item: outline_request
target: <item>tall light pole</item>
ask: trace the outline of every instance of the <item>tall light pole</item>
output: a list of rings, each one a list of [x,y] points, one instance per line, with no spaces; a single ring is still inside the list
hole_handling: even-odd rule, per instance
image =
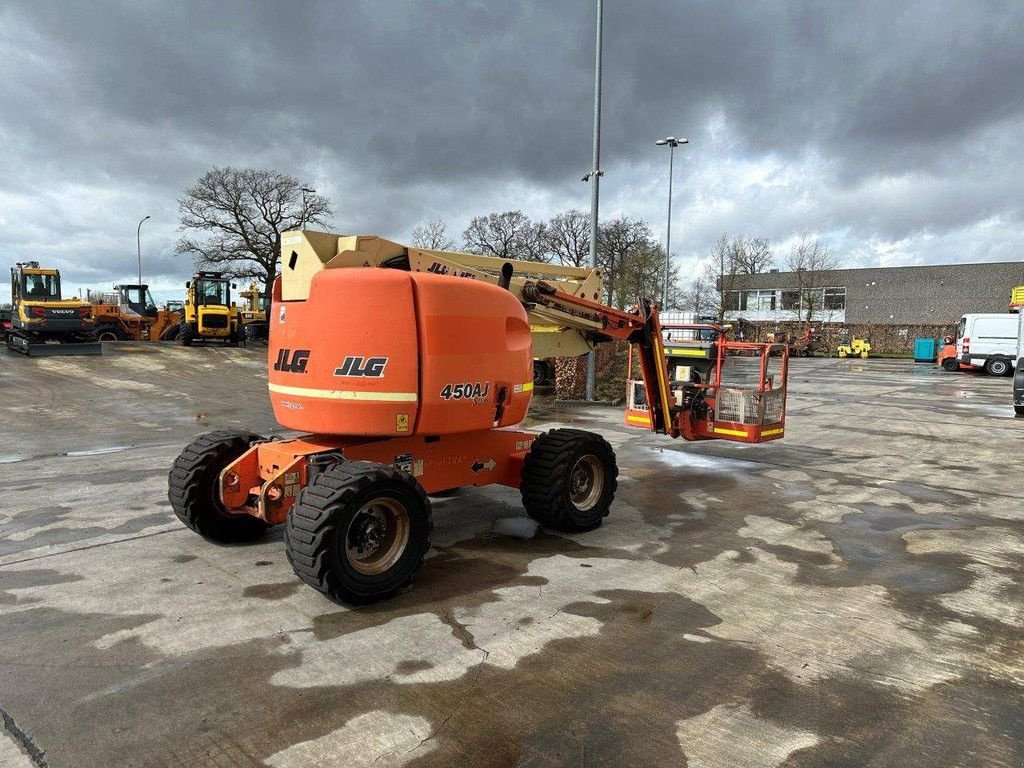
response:
[[[596,36],[595,61],[593,144],[592,170],[582,179],[591,183],[591,215],[589,257],[589,266],[596,269],[599,208],[599,181],[604,172],[600,170],[600,133],[601,111],[602,57],[603,22],[603,0],[597,0],[596,9]],[[586,401],[593,401],[595,392],[596,366],[595,353],[591,351],[587,356]]]
[[[667,310],[669,297],[669,286],[671,255],[671,230],[672,208],[672,194],[674,151],[676,147],[689,143],[687,139],[670,136],[662,139],[656,140],[655,144],[659,146],[669,146],[670,154],[667,229],[666,240],[666,255],[662,302],[661,310]]]
[[[148,215],[139,221],[137,229],[137,245],[138,267],[138,282],[140,286],[140,290],[141,292],[142,278],[141,251],[141,226],[143,222],[151,217]],[[144,296],[143,301],[144,303]]]

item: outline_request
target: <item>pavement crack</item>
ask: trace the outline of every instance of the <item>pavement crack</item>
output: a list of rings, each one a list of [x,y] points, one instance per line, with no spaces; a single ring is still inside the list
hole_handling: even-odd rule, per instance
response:
[[[11,714],[0,705],[0,717],[3,721],[4,728],[8,731],[27,753],[33,764],[39,768],[47,768],[47,762],[45,758],[45,751],[38,746],[29,734],[18,725]]]
[[[460,622],[454,616],[453,612],[450,608],[446,608],[438,614],[440,620],[451,628],[453,636],[460,641],[465,648],[471,650],[480,650],[476,644],[473,634]]]

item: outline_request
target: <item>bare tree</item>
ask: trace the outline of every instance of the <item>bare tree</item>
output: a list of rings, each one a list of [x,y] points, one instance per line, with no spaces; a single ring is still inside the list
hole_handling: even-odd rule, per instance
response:
[[[431,250],[439,250],[450,251],[456,248],[456,242],[449,236],[446,223],[440,219],[432,219],[424,224],[414,227],[411,234],[411,244],[416,247]]]
[[[573,209],[554,216],[546,226],[548,249],[563,266],[583,267],[589,265],[590,215],[578,209]]]
[[[213,267],[233,277],[257,279],[262,282],[266,296],[271,294],[281,248],[281,233],[303,228],[310,223],[324,224],[331,211],[330,202],[320,194],[303,192],[304,184],[294,177],[271,170],[247,168],[214,167],[186,190],[179,202],[180,228],[184,233],[177,243],[176,253],[192,255],[198,267]]]
[[[774,258],[770,245],[770,241],[766,238],[748,238],[740,236],[732,241],[732,256],[737,274],[757,274],[765,272],[773,266]]]
[[[718,319],[720,323],[724,321],[724,315],[727,310],[729,294],[735,290],[738,267],[736,257],[735,241],[730,241],[728,235],[722,233],[712,250],[710,264],[705,268],[707,277],[715,287],[716,293]]]
[[[539,261],[550,261],[545,224],[534,222],[521,211],[515,210],[485,215],[473,218],[463,234],[464,248],[471,253],[493,256],[504,259],[515,259]]]
[[[643,250],[649,248],[653,238],[649,225],[641,220],[623,215],[613,220],[600,225],[598,235],[598,264],[602,268],[606,292],[606,300],[609,305],[622,307],[635,297],[623,295],[622,274],[630,260]]]
[[[805,233],[792,247],[786,261],[787,268],[795,274],[801,301],[801,308],[798,318],[810,323],[815,313],[823,308],[825,272],[835,270],[838,264],[838,258],[833,249],[818,238],[812,239]]]
[[[681,302],[681,308],[696,313],[718,311],[718,307],[716,302],[717,294],[713,278],[709,277],[708,265],[705,265],[691,283],[689,287],[683,294]]]

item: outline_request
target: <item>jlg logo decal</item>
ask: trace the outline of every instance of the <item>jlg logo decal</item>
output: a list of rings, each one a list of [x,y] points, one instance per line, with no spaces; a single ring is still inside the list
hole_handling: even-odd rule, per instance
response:
[[[378,378],[383,377],[385,368],[389,360],[389,357],[376,357],[348,356],[335,371],[334,375],[341,377],[371,377]]]
[[[279,352],[274,367],[275,371],[289,372],[302,374],[305,373],[310,354],[310,350],[306,349],[297,349],[293,351],[283,347]]]

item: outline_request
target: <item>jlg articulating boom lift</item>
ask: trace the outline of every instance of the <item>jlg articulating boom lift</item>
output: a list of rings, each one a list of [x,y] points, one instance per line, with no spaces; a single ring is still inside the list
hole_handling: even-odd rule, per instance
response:
[[[56,269],[40,267],[38,261],[19,263],[11,269],[12,308],[10,329],[6,332],[6,343],[10,349],[31,356],[70,355],[100,355],[103,349],[95,338],[95,321],[91,305],[76,298],[62,299],[60,273]]]
[[[786,351],[782,346],[729,343],[716,336],[713,367],[724,368],[734,348],[755,362],[763,374],[748,381],[747,400],[754,405],[767,394],[776,394],[780,407],[729,414],[729,423],[717,418],[719,376],[700,384],[674,384],[669,378],[657,309],[645,300],[636,311],[623,311],[599,304],[599,275],[593,297],[570,293],[555,284],[516,277],[513,262],[478,260],[471,275],[418,267],[422,252],[376,238],[333,237],[336,245],[319,251],[297,247],[322,233],[289,233],[283,238],[282,273],[274,287],[268,355],[270,399],[279,424],[306,434],[289,440],[269,439],[251,433],[215,432],[199,437],[177,458],[169,475],[169,500],[181,521],[204,536],[223,543],[260,537],[268,526],[284,523],[287,555],[298,577],[336,600],[362,604],[390,596],[412,580],[429,547],[432,524],[428,494],[467,485],[501,484],[520,489],[526,513],[545,526],[558,531],[585,531],[598,527],[608,513],[616,488],[617,466],[612,448],[598,433],[559,428],[540,435],[516,429],[526,416],[532,395],[532,360],[537,336],[531,333],[530,318],[543,317],[557,333],[576,333],[582,347],[614,340],[630,341],[638,355],[648,428],[657,433],[694,439],[722,438],[754,443],[783,436]],[[432,251],[430,263],[459,264],[467,256]],[[769,381],[763,373],[766,359],[777,351],[781,373]],[[383,251],[392,252],[383,268],[371,267]]]

